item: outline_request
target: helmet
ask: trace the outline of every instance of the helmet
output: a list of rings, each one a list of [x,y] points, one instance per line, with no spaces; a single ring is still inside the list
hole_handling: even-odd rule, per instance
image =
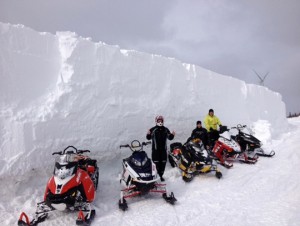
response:
[[[161,126],[163,126],[164,120],[163,116],[160,115],[155,118],[156,125]]]

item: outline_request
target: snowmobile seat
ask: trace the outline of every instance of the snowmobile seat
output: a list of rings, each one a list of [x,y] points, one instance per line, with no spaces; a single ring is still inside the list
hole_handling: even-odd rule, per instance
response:
[[[226,131],[229,131],[227,127],[228,126],[220,126],[219,132],[220,134]]]

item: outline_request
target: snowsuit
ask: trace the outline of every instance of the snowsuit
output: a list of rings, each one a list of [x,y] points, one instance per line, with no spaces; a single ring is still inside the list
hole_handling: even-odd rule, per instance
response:
[[[208,138],[207,131],[206,129],[202,127],[200,128],[197,127],[192,131],[191,138],[200,138],[203,143],[203,144],[205,148],[208,144]]]
[[[160,177],[164,174],[164,172],[167,160],[167,139],[172,140],[175,136],[171,133],[170,133],[169,129],[163,126],[155,126],[150,129],[150,134],[147,134],[146,137],[148,140],[152,139],[152,159],[153,161],[156,165],[157,170]]]

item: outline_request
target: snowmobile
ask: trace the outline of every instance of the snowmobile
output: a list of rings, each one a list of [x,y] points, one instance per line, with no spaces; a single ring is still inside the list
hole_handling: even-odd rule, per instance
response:
[[[76,225],[89,225],[95,216],[96,213],[94,208],[92,207],[92,203],[95,197],[98,183],[99,171],[97,164],[97,160],[92,159],[82,153],[91,152],[88,150],[78,150],[73,146],[69,146],[62,151],[52,153],[52,155],[56,155],[54,171],[52,176],[48,181],[44,195],[44,201],[37,204],[37,207],[34,218],[30,221],[27,215],[23,212],[20,216],[18,223],[18,225],[29,226],[36,225],[46,220],[49,212],[56,210],[62,211],[67,210],[74,211],[78,211],[78,217],[76,221]]]
[[[120,145],[120,148],[128,148],[132,151],[132,155],[122,160],[123,170],[122,175],[120,181],[121,185],[125,188],[121,189],[119,204],[119,208],[124,211],[128,209],[128,207],[126,199],[150,193],[160,193],[167,203],[173,204],[177,201],[172,191],[169,196],[167,193],[166,184],[162,184],[158,183],[159,177],[156,168],[156,166],[143,149],[143,147],[151,143],[151,141],[141,143],[137,140],[133,140],[130,145],[128,144],[124,145]]]
[[[262,147],[262,144],[260,140],[253,136],[253,132],[245,125],[238,124],[236,127],[232,127],[232,129],[236,129],[238,130],[238,134],[236,136],[232,136],[232,138],[240,144],[242,150],[247,152],[249,156],[257,154],[257,155],[267,157],[271,157],[275,155],[275,151],[273,151],[273,150],[268,153],[264,151],[261,147]]]
[[[172,167],[178,167],[182,172],[182,178],[185,182],[189,182],[197,175],[211,172],[215,170],[215,175],[219,180],[222,176],[222,172],[218,169],[215,159],[210,158],[210,157],[202,142],[199,138],[189,138],[187,142],[183,146],[182,143],[177,142],[170,144],[170,150],[168,154],[168,158],[170,163]]]
[[[222,165],[227,168],[231,168],[233,165],[233,161],[237,160],[245,163],[252,164],[256,163],[258,159],[258,155],[248,156],[246,152],[242,151],[240,146],[231,136],[229,132],[229,129],[227,129],[227,126],[221,126],[220,131],[219,137],[214,146],[210,152],[210,156],[216,159],[218,163]]]

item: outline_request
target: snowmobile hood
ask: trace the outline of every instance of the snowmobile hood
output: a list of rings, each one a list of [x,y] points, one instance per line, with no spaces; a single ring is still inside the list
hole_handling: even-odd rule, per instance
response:
[[[219,139],[219,141],[235,151],[236,152],[238,153],[241,152],[241,149],[239,144],[233,140],[231,139],[229,140],[223,137],[219,137],[218,141]]]
[[[75,163],[71,164],[71,163],[67,165],[62,165],[58,163],[55,164],[54,175],[55,177],[61,179],[59,180],[64,180],[68,178],[71,178],[76,172],[77,168],[77,164]]]
[[[131,164],[132,162],[135,166],[140,167],[145,166],[148,160],[148,158],[147,154],[143,151],[138,151],[140,152],[134,152],[131,157]]]

